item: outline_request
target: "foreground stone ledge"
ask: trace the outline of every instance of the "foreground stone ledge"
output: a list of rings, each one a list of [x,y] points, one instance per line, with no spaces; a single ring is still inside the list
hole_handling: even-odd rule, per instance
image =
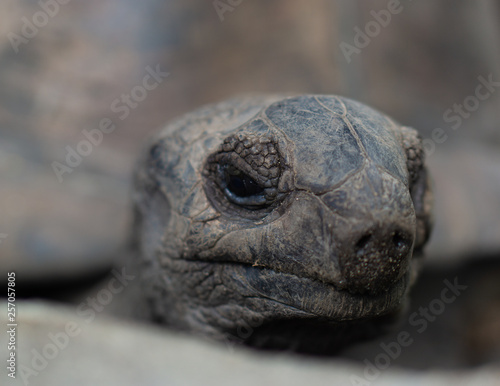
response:
[[[17,366],[15,383],[8,379],[5,367],[0,370],[1,384],[16,384],[64,386],[85,384],[114,386],[151,385],[232,385],[326,385],[330,386],[360,384],[383,385],[497,385],[500,378],[500,368],[482,368],[469,372],[417,372],[394,368],[388,369],[372,382],[352,383],[353,375],[363,379],[364,368],[357,364],[338,359],[317,359],[285,354],[265,353],[203,341],[190,336],[183,336],[150,325],[128,323],[107,317],[96,319],[90,322],[78,317],[73,307],[34,301],[17,301],[16,305],[17,311]],[[3,352],[7,353],[7,334],[2,334],[0,342]],[[3,325],[7,324],[6,311],[0,318]],[[1,301],[0,308],[6,310],[7,303]]]

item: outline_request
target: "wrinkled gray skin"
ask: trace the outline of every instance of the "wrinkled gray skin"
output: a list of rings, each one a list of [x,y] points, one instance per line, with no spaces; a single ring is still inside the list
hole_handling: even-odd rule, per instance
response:
[[[134,182],[135,225],[132,236],[134,253],[154,319],[175,328],[220,339],[229,339],[260,347],[289,348],[304,352],[333,353],[353,341],[370,337],[384,330],[403,310],[409,287],[415,278],[422,250],[430,231],[431,194],[420,140],[415,130],[399,125],[380,113],[355,101],[336,96],[305,95],[285,98],[279,96],[238,98],[203,108],[180,119],[165,128],[149,144],[138,165]]]

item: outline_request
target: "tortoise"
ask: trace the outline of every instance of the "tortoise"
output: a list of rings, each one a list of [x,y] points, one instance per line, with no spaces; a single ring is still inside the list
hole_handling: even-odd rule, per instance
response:
[[[446,216],[448,205],[442,205],[443,184],[436,191],[436,224],[433,253],[445,263],[454,259],[447,235],[469,231],[475,224],[468,210],[460,211],[465,201],[475,207],[489,200],[477,192],[469,196],[461,169],[476,169],[474,180],[490,183],[489,195],[497,197],[498,168],[490,167],[500,161],[481,147],[483,158],[473,157],[462,147],[460,157],[442,150],[425,161],[418,133],[357,102],[336,96],[314,95],[288,97],[271,95],[238,98],[202,108],[172,123],[147,143],[134,175],[134,222],[126,258],[121,254],[117,264],[125,275],[131,274],[125,260],[134,266],[131,284],[102,308],[120,317],[134,311],[134,317],[152,319],[176,329],[221,340],[268,348],[288,348],[307,353],[335,353],[357,341],[381,334],[402,316],[408,304],[408,295],[423,261],[423,249],[432,227],[432,200],[427,163],[436,178],[435,185],[446,182],[447,194],[460,190],[465,194],[454,197],[454,216]],[[62,369],[69,369],[67,360],[94,360],[111,379],[118,373],[129,378],[130,357],[137,361],[137,369],[146,367],[145,379],[170,379],[177,368],[182,373],[184,358],[190,357],[189,366],[199,363],[226,374],[236,361],[254,368],[280,368],[281,359],[269,355],[258,359],[235,347],[235,356],[229,353],[219,362],[221,348],[173,336],[169,329],[157,330],[145,324],[123,324],[116,318],[106,321],[82,318],[81,307],[69,306],[62,315],[53,305],[18,302],[21,339],[19,343],[20,365],[29,365],[35,347],[40,353],[51,341],[47,339],[69,321],[78,320],[85,333],[71,339],[69,347],[34,378],[60,385]],[[489,232],[462,241],[463,256],[481,246],[490,251],[498,250],[496,221],[488,221]],[[326,362],[332,382],[347,383],[353,374],[362,375],[367,368],[337,361]],[[254,156],[268,152],[270,168],[277,167],[278,177],[275,194],[273,184],[259,188],[266,173],[241,168],[262,162]],[[114,279],[106,278],[92,290],[85,284],[81,302],[100,293]],[[17,293],[26,288],[22,280],[32,265],[19,260]],[[484,313],[475,323],[479,331],[491,331],[492,313]],[[415,349],[420,357],[427,348],[413,343],[406,366],[413,367]],[[490,376],[494,385],[499,371],[486,368],[467,377]],[[122,359],[110,360],[109,354],[122,351],[124,347],[138,349]],[[258,251],[248,241],[263,248],[262,258],[249,263],[243,259]],[[443,289],[428,280],[418,288],[420,293],[430,284],[431,297]],[[285,360],[287,375],[304,360]],[[340,231],[342,242],[333,243],[333,228],[346,224]],[[392,249],[401,251],[394,260],[384,261],[384,253]],[[66,377],[89,380],[89,372],[72,372]],[[444,385],[455,375],[433,373]],[[472,313],[477,315],[482,303],[472,296]],[[371,221],[386,219],[384,228],[370,228]],[[347,253],[349,243],[361,248],[361,255]],[[64,287],[59,278],[50,289],[59,294]],[[442,353],[425,353],[435,364]],[[368,349],[351,358],[371,358]],[[310,373],[300,368],[307,378],[319,369],[313,366]],[[248,163],[238,161],[246,148]],[[445,264],[446,272],[454,275],[453,265]],[[391,370],[379,380],[397,376]],[[341,192],[351,187],[351,193],[330,194],[332,190]],[[31,288],[40,296],[39,281]],[[342,151],[327,151],[337,143]],[[336,175],[339,181],[328,181],[327,175]],[[267,241],[258,237],[258,232],[266,232]],[[297,235],[311,235],[301,243]],[[314,255],[307,251],[334,251]],[[65,273],[74,285],[76,276]],[[450,344],[450,357],[458,347]],[[229,379],[242,376],[229,371]],[[399,377],[406,379],[410,374],[403,371]],[[132,286],[137,284],[144,286],[139,292]],[[10,234],[2,247],[9,247]],[[494,219],[496,207],[489,208]],[[285,258],[295,257],[287,266]],[[320,259],[330,257],[329,265]],[[487,285],[481,295],[493,288]],[[446,320],[457,317],[454,311]],[[201,258],[192,262],[187,256]],[[353,161],[343,165],[343,158]],[[213,285],[213,292],[203,290]]]
[[[133,185],[134,226],[131,235],[131,254],[153,319],[172,328],[227,341],[237,341],[251,346],[314,353],[333,353],[349,344],[384,332],[404,311],[409,289],[415,281],[422,262],[423,249],[432,229],[432,191],[421,140],[417,131],[399,124],[376,110],[353,100],[333,95],[308,95],[290,96],[270,95],[239,97],[202,108],[173,122],[149,141],[137,164]]]

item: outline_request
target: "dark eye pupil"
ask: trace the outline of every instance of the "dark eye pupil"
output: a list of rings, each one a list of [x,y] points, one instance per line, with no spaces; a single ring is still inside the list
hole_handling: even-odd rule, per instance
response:
[[[264,189],[257,184],[252,178],[240,172],[237,174],[226,171],[226,183],[227,189],[237,196],[242,197],[247,197],[256,195],[264,193]]]

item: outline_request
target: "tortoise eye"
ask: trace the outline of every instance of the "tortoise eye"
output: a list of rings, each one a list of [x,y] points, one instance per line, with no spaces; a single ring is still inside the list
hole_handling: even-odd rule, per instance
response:
[[[207,196],[212,198],[212,203],[222,212],[243,214],[247,217],[261,218],[278,206],[286,196],[287,190],[278,191],[284,164],[281,159],[276,140],[269,136],[243,133],[239,133],[226,138],[216,151],[208,156],[203,172],[205,179],[205,188],[207,192]]]
[[[234,195],[241,197],[249,197],[257,195],[264,195],[264,189],[253,179],[249,176],[237,169],[232,167],[227,167],[224,174],[225,176],[225,181],[226,189]]]
[[[264,188],[250,176],[238,169],[230,165],[227,165],[221,169],[222,187],[225,194],[229,200],[236,204],[251,207],[257,207],[265,205],[267,200],[266,195],[265,188]]]

